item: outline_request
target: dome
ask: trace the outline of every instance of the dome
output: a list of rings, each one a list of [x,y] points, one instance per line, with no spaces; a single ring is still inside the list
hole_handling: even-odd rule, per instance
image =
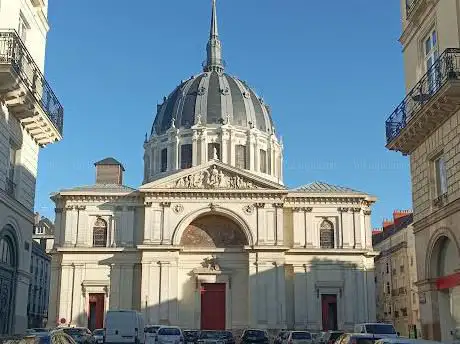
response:
[[[174,126],[178,128],[190,128],[199,121],[203,126],[228,124],[249,129],[254,128],[266,133],[273,133],[273,124],[269,108],[245,82],[220,71],[208,71],[193,77],[182,83],[164,100],[163,104],[158,105],[157,114],[151,131],[151,135],[161,135],[171,128],[174,119]]]

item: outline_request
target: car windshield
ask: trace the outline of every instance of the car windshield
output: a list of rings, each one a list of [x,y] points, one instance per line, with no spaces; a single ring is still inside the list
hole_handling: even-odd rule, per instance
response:
[[[291,336],[293,340],[297,340],[301,339],[306,340],[304,339],[310,340],[311,338],[311,334],[309,332],[305,332],[295,331],[297,332],[292,332],[292,336]]]
[[[145,326],[144,332],[147,333],[156,333],[160,327],[161,326],[147,326],[146,328]]]
[[[158,329],[158,335],[177,335],[177,336],[181,335],[181,331],[177,328],[163,328],[165,327]]]
[[[81,336],[86,334],[86,329],[76,328],[64,328],[63,331],[67,334],[71,336]]]
[[[232,338],[233,336],[232,332],[228,331],[220,331],[219,334],[220,337],[223,338]]]
[[[51,337],[47,335],[48,336],[38,336],[38,344],[50,344],[51,340]]]
[[[214,331],[202,331],[200,334],[200,339],[218,339],[222,336],[220,332]]]
[[[104,330],[102,329],[97,329],[93,331],[93,335],[97,335],[100,336],[104,334]]]
[[[393,326],[394,325],[386,324],[369,324],[364,326],[366,326],[366,333],[379,334],[396,334],[396,332]]]
[[[249,330],[245,331],[243,336],[246,337],[259,337],[257,338],[265,337],[265,333],[264,331],[256,330]]]

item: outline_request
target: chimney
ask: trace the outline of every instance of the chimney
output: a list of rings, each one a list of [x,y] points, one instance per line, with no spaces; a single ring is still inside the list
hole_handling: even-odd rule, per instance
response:
[[[395,224],[396,225],[400,223],[402,219],[403,219],[408,216],[412,214],[412,211],[410,210],[395,210],[393,213],[393,220]]]
[[[96,171],[96,184],[109,184],[122,185],[123,181],[123,172],[125,171],[123,165],[115,159],[111,157],[109,157],[95,163]]]
[[[383,224],[383,229],[384,231],[390,227],[394,225],[394,221],[392,220],[384,219]]]

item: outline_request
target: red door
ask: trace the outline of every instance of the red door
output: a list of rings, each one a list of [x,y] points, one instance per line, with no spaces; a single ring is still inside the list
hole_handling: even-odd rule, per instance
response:
[[[333,330],[337,330],[337,296],[333,295],[323,294],[322,297],[322,323],[323,331]]]
[[[99,329],[103,328],[104,308],[105,298],[105,294],[101,293],[95,294],[89,294],[89,309],[88,324],[88,328],[92,331],[95,329]]]
[[[226,296],[225,291],[226,286],[225,283],[217,283],[213,284],[201,284],[201,330],[225,330],[225,315],[226,311],[225,296]]]

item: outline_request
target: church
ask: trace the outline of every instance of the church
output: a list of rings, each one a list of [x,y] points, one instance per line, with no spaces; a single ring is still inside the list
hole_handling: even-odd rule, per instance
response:
[[[226,73],[218,31],[215,0],[213,0],[210,32],[203,72],[183,81],[158,106],[150,136],[144,142],[144,175],[141,187],[132,188],[123,184],[124,166],[112,157],[94,163],[96,179],[93,185],[64,189],[51,195],[56,207],[55,240],[52,256],[49,325],[70,326],[85,326],[91,329],[103,327],[104,315],[108,309],[137,309],[144,315],[146,324],[169,324],[191,329],[227,329],[237,331],[244,328],[325,330],[330,329],[351,329],[357,322],[375,321],[374,253],[371,238],[371,208],[377,198],[364,192],[323,182],[314,182],[290,189],[283,182],[283,145],[276,133],[269,106],[243,81]]]

